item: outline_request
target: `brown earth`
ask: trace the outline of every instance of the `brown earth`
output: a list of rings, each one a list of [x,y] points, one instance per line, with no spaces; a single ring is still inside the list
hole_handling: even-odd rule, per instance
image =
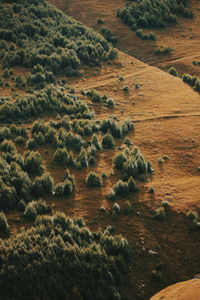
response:
[[[192,280],[191,280],[179,283],[171,286],[165,289],[150,299],[151,300],[170,300],[174,299],[179,300],[199,300],[200,280],[198,279],[194,279]]]
[[[98,212],[99,207],[104,206],[109,209],[113,204],[106,200],[105,195],[109,189],[118,179],[119,175],[110,176],[106,179],[103,189],[90,189],[85,187],[85,178],[90,169],[86,171],[70,171],[76,176],[77,186],[76,193],[69,199],[49,200],[55,210],[61,210],[70,216],[79,215],[83,216],[90,227],[96,229],[110,224],[116,227],[116,232],[127,237],[135,253],[134,261],[131,265],[126,286],[123,291],[134,300],[146,300],[159,290],[178,281],[190,279],[193,275],[199,273],[200,266],[199,257],[199,249],[200,245],[199,232],[190,231],[191,221],[185,216],[189,209],[194,209],[200,212],[199,186],[200,176],[198,169],[200,162],[200,96],[179,79],[172,76],[153,66],[148,65],[119,51],[119,59],[114,63],[91,69],[85,67],[83,78],[69,79],[69,83],[75,87],[77,91],[84,89],[94,89],[102,94],[106,94],[115,100],[116,106],[112,111],[97,104],[93,106],[98,118],[105,118],[113,113],[121,120],[129,118],[135,122],[136,126],[135,132],[130,134],[131,140],[139,147],[146,158],[151,160],[155,169],[153,177],[146,183],[140,183],[140,192],[127,198],[133,204],[134,210],[128,215],[123,214],[115,220],[111,219],[109,212],[103,213]],[[152,55],[152,51],[155,46],[152,41],[152,46],[136,38],[134,33],[115,16],[116,9],[124,4],[123,0],[112,1],[80,0],[62,1],[50,0],[69,14],[88,25],[97,28],[96,19],[101,18],[106,20],[106,24],[120,39],[117,47],[131,54],[152,64],[166,68],[170,62],[166,59],[177,60],[183,57],[181,65],[183,69],[186,60],[189,66],[198,51],[198,39],[191,39],[187,36],[188,43],[194,42],[191,51],[183,48],[185,42],[180,32],[190,29],[180,29],[178,25],[162,31],[158,31],[159,39],[157,43],[162,44],[167,41],[174,50],[172,56],[158,59]],[[91,169],[110,174],[112,169],[112,160],[115,150],[100,152],[97,167]],[[63,180],[64,169],[59,169],[51,163],[53,150],[48,148],[49,154],[45,153],[46,148],[40,148],[46,166],[54,178],[56,182]],[[163,200],[167,200],[171,206],[166,211],[166,218],[160,222],[151,218],[151,211],[160,206]],[[12,231],[16,232],[22,225],[29,226],[21,217],[21,212],[8,214],[8,220],[12,227]],[[197,17],[193,20],[180,20],[186,25],[191,23],[192,33],[198,37],[197,23],[200,11],[197,11]],[[162,164],[158,164],[158,158],[168,155],[169,160]],[[155,195],[149,194],[148,190],[151,185],[155,187]],[[123,93],[123,86],[129,86],[129,93]],[[157,251],[158,255],[149,254],[149,250]],[[171,38],[166,35],[167,30],[173,33]],[[122,208],[124,204],[124,199],[118,201]],[[198,6],[198,1],[193,1],[194,8]],[[119,76],[124,76],[124,82],[119,81]],[[2,90],[1,94],[9,93],[9,90]],[[141,85],[140,89],[135,88],[136,83]],[[179,49],[179,42],[183,45]]]

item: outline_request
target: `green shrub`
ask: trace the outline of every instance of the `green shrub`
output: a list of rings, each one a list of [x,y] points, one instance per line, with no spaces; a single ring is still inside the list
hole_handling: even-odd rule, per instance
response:
[[[31,220],[35,220],[38,215],[49,214],[51,211],[50,207],[46,205],[45,201],[41,200],[37,200],[39,201],[32,201],[26,205],[25,212],[24,210],[24,215],[27,219]]]
[[[0,212],[0,232],[5,233],[9,233],[10,228],[9,227],[6,216],[5,215],[3,212]]]
[[[33,189],[32,187],[33,192],[36,197],[42,197],[46,195],[52,195],[54,183],[52,178],[48,172],[46,172],[41,175],[41,176],[36,178],[33,183]]]
[[[198,218],[198,214],[197,213],[193,211],[189,211],[187,215],[187,217],[191,220],[197,220]]]
[[[119,180],[113,187],[113,189],[116,195],[120,195],[118,196],[128,193],[129,189],[128,183],[121,180]]]
[[[114,140],[111,134],[108,133],[104,135],[102,139],[102,144],[103,148],[114,148],[115,144]]]
[[[24,168],[28,173],[35,175],[40,175],[42,172],[43,171],[42,158],[39,152],[27,151],[26,153],[25,151]]]
[[[6,51],[6,45],[3,45],[2,57],[4,67],[8,67],[16,65],[22,65],[29,68],[34,67],[33,73],[27,77],[27,83],[33,85],[42,86],[48,83],[54,83],[55,79],[54,75],[59,74],[73,76],[78,76],[80,68],[82,64],[93,65],[98,65],[103,61],[116,58],[117,53],[105,39],[99,34],[62,13],[45,1],[36,2],[32,3],[28,2],[24,3],[20,0],[21,10],[14,14],[9,12],[9,6],[4,6],[1,21],[0,39],[16,43],[16,45],[11,44],[10,51]],[[103,35],[113,42],[117,39],[107,30]],[[42,14],[37,12],[39,11],[46,12]]]
[[[115,202],[112,208],[112,212],[115,212],[116,214],[120,214],[121,209],[120,208],[119,204],[116,202]]]
[[[154,194],[155,192],[155,190],[153,186],[149,188],[149,192],[150,194]]]
[[[200,92],[200,79],[199,77],[196,81],[194,88],[194,90]]]
[[[179,73],[177,71],[174,67],[170,67],[169,71],[168,69],[169,74],[170,74],[176,77],[179,77]]]
[[[6,299],[26,300],[28,294],[30,300],[38,298],[45,294],[48,300],[56,299],[59,295],[59,299],[77,299],[98,300],[103,299],[108,300],[120,299],[120,291],[124,281],[132,258],[131,249],[127,241],[123,236],[111,235],[111,226],[97,232],[93,232],[89,230],[81,218],[77,218],[71,219],[62,213],[58,213],[53,216],[37,216],[35,225],[27,230],[11,236],[8,240],[1,240],[0,250],[2,266],[0,270],[0,289]]]
[[[164,47],[159,47],[158,49],[157,47],[154,53],[157,55],[167,55],[171,53],[172,52],[172,48],[168,47],[162,48]]]
[[[126,3],[123,9],[117,11],[117,16],[121,18],[123,21],[125,23],[133,29],[131,30],[135,30],[139,27],[145,28],[149,27],[162,28],[169,24],[175,24],[177,21],[177,15],[181,15],[187,18],[193,18],[192,10],[188,8],[188,3],[185,3],[185,0],[174,0],[170,1],[166,0],[161,1],[159,0],[142,0],[140,1],[130,1]]]
[[[124,210],[126,214],[129,214],[133,209],[131,202],[127,200],[126,202],[125,200]]]
[[[111,188],[109,191],[108,195],[107,193],[107,198],[112,201],[113,200],[117,199],[116,198],[116,194],[115,191]]]
[[[61,183],[59,183],[55,186],[54,191],[55,195],[59,197],[60,196],[67,196],[71,194],[73,192],[74,188],[73,182],[68,179],[65,179],[65,181]]]
[[[115,44],[118,40],[119,39],[115,36],[113,34],[108,28],[102,27],[101,30],[101,32],[104,37],[107,41],[113,43],[111,44]]]
[[[128,86],[124,86],[123,89],[124,92],[129,93],[129,87]]]
[[[58,148],[54,154],[54,157],[53,158],[56,164],[62,165],[64,166],[68,165],[70,161],[70,157],[68,151],[65,149]]]
[[[154,219],[163,220],[165,217],[165,211],[164,207],[161,207],[157,209],[153,212],[153,217]]]
[[[130,178],[129,176],[128,183],[128,190],[129,192],[133,192],[137,191],[137,186],[135,181],[132,176]]]
[[[102,185],[103,185],[101,176],[97,174],[94,172],[90,172],[87,177],[86,180],[86,185],[89,187],[102,187]]]

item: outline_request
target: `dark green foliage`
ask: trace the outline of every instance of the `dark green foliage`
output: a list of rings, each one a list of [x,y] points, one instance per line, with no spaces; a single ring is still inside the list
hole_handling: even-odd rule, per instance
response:
[[[9,227],[6,216],[5,215],[3,212],[0,212],[0,232],[3,233],[8,233],[9,231]]]
[[[25,154],[24,165],[24,169],[30,174],[36,175],[40,175],[42,172],[43,171],[42,160],[41,156],[39,152],[27,151]]]
[[[107,41],[113,43],[111,44],[115,44],[118,40],[119,39],[115,36],[113,34],[110,30],[110,29],[103,27],[101,28],[101,32],[104,37]]]
[[[13,142],[5,139],[0,145],[0,151],[5,152],[12,154],[16,153],[16,148]]]
[[[165,211],[164,207],[160,207],[154,211],[153,212],[153,217],[154,219],[163,220],[164,219],[166,215],[165,216]]]
[[[2,159],[0,161],[0,209],[6,211],[15,208],[20,200],[23,199],[26,201],[30,201],[31,195],[32,183],[27,173],[23,171],[24,163],[22,157],[16,155],[16,154],[11,157],[9,153],[8,155],[5,155],[6,160]]]
[[[119,204],[116,202],[115,202],[112,208],[112,212],[115,212],[116,214],[120,214],[121,209],[120,208]]]
[[[48,172],[44,172],[40,177],[38,177],[34,180],[32,190],[35,196],[38,197],[42,197],[46,195],[52,195],[54,183],[52,178]]]
[[[155,33],[151,32],[149,34],[145,33],[144,32],[142,29],[138,29],[136,32],[136,36],[140,37],[142,40],[147,40],[156,41],[157,39],[157,37]]]
[[[137,186],[135,181],[132,176],[131,176],[128,181],[128,190],[129,192],[133,192],[137,191]]]
[[[121,180],[119,180],[113,187],[113,189],[115,193],[115,194],[121,196],[119,195],[127,194],[129,191],[128,183]]]
[[[124,177],[122,177],[124,181],[120,180],[113,186],[114,194],[113,196],[112,191],[111,189],[110,197],[108,194],[108,198],[111,197],[115,198],[115,195],[124,195],[128,193],[137,192],[138,190],[136,183],[134,179],[135,178],[140,179],[138,180],[144,181],[148,178],[148,174],[152,172],[153,172],[153,170],[150,161],[146,162],[144,158],[141,154],[138,148],[133,148],[130,146],[119,152],[115,155],[115,156],[113,160],[114,167],[115,167],[120,170],[123,176]]]
[[[176,77],[179,77],[179,74],[176,69],[177,68],[171,67],[170,68],[168,71],[169,73],[170,74]]]
[[[11,130],[9,128],[5,127],[1,127],[0,130],[0,142],[4,141],[5,139],[9,139],[11,136]]]
[[[105,148],[112,148],[116,145],[115,144],[114,140],[111,134],[107,133],[103,136],[102,141],[102,146]]]
[[[192,64],[196,66],[200,66],[200,61],[193,61]]]
[[[92,142],[91,140],[92,145],[94,145],[98,151],[99,150],[101,149],[101,146],[97,135],[93,135],[92,138]]]
[[[54,159],[55,163],[56,163],[63,166],[68,166],[66,165],[70,164],[70,157],[68,151],[65,149],[58,148],[55,153],[54,155]]]
[[[11,76],[11,72],[7,69],[9,68],[5,68],[2,76],[5,78],[9,78]]]
[[[123,89],[124,92],[129,93],[129,87],[128,86],[124,86]]]
[[[38,1],[27,1],[19,0],[17,4],[13,4],[13,10],[18,11],[18,14],[13,14],[10,6],[4,6],[0,13],[1,18],[0,25],[0,39],[12,42],[14,46],[8,51],[4,51],[6,46],[1,47],[3,52],[3,64],[5,68],[14,65],[22,65],[29,68],[39,65],[44,68],[44,73],[39,71],[32,75],[28,78],[29,84],[38,85],[56,81],[52,74],[77,75],[82,64],[94,65],[98,65],[103,61],[116,58],[117,53],[105,39],[99,34],[80,23],[67,16],[44,0]]]
[[[15,120],[25,120],[31,117],[37,117],[45,114],[46,113],[60,113],[69,115],[72,119],[76,115],[77,118],[91,119],[93,116],[93,112],[89,110],[88,105],[78,100],[76,96],[72,94],[68,93],[66,94],[52,86],[43,90],[42,93],[36,93],[22,97],[16,99],[15,102],[11,102],[3,104],[0,108],[0,121],[12,122]]]
[[[198,214],[194,211],[189,211],[187,215],[187,217],[191,220],[197,220],[198,218]]]
[[[173,50],[169,47],[159,47],[158,49],[157,47],[154,53],[157,55],[167,55],[171,53],[172,51]]]
[[[24,210],[24,215],[27,219],[31,220],[35,220],[35,218],[39,215],[49,214],[51,211],[50,207],[46,205],[45,201],[41,200],[37,200],[39,201],[32,201],[26,205],[25,212]]]
[[[195,84],[194,89],[196,91],[200,92],[200,78],[198,78]]]
[[[124,210],[126,214],[129,214],[133,209],[131,202],[127,200],[126,202],[125,200]]]
[[[114,117],[111,118],[103,120],[102,124],[101,125],[101,129],[103,133],[107,133],[109,131],[112,135],[113,137],[120,138],[124,135],[128,133],[130,131],[134,129],[134,125],[130,120],[126,120],[121,124],[120,125]]]
[[[116,194],[114,190],[113,189],[112,187],[107,195],[107,197],[110,201],[111,199],[111,201],[116,199]]]
[[[146,28],[151,27],[160,28],[164,27],[168,24],[175,24],[177,21],[177,14],[187,18],[193,18],[193,12],[187,7],[188,3],[183,0],[162,0],[164,1],[156,0],[144,0],[138,1],[134,0],[126,1],[126,4],[122,10],[117,10],[117,17],[120,17],[123,21],[125,23],[130,26],[132,30],[136,30],[138,28]]]
[[[182,79],[182,80],[188,84],[193,87],[194,90],[200,92],[200,79],[199,77],[194,75],[195,76],[193,76],[189,74],[183,74]]]
[[[74,189],[74,185],[72,181],[68,179],[65,179],[65,181],[61,183],[59,183],[55,186],[54,191],[55,195],[58,196],[66,196],[70,195],[73,191]]]
[[[120,299],[119,287],[122,285],[124,276],[130,263],[131,255],[130,247],[126,239],[121,236],[112,236],[108,230],[95,232],[91,232],[86,226],[84,222],[81,218],[75,219],[70,219],[60,212],[52,217],[48,216],[38,216],[36,220],[36,225],[28,230],[12,236],[7,240],[1,240],[0,247],[1,262],[0,277],[0,283],[1,299],[6,300],[10,299],[21,300],[26,300],[28,295],[29,300],[45,297],[50,300],[61,299],[71,299],[75,295],[84,300],[111,300]]]
[[[89,172],[91,173],[87,176],[86,181],[86,185],[89,187],[102,187],[102,180],[101,176],[97,174],[94,172]]]

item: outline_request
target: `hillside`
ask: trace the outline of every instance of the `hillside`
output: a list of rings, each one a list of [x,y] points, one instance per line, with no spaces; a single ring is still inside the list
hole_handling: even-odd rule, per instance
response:
[[[171,286],[162,291],[150,299],[153,300],[159,300],[165,298],[163,299],[169,300],[173,298],[174,298],[178,300],[185,300],[189,299],[194,300],[198,299],[199,295],[199,285],[200,283],[198,278],[187,281],[179,283]]]
[[[93,299],[127,299],[146,300],[158,291],[172,283],[188,279],[199,272],[199,224],[198,220],[199,206],[199,185],[200,135],[198,130],[200,123],[199,94],[181,80],[156,67],[163,63],[165,68],[169,62],[163,57],[150,65],[120,51],[116,51],[103,37],[84,25],[98,29],[97,18],[104,18],[107,25],[120,40],[114,46],[142,59],[143,54],[146,62],[152,53],[147,56],[138,49],[149,51],[128,27],[115,17],[116,9],[122,7],[124,1],[78,1],[51,1],[69,15],[84,23],[79,23],[42,1],[33,0],[30,7],[28,1],[21,3],[21,21],[32,23],[36,16],[33,7],[37,7],[37,13],[45,10],[45,17],[40,20],[37,28],[44,24],[45,40],[41,32],[18,40],[26,40],[21,45],[14,40],[10,41],[1,36],[1,42],[6,46],[1,53],[2,72],[0,94],[1,98],[0,111],[1,188],[0,205],[8,220],[8,225],[4,222],[0,248],[4,268],[0,271],[0,287],[5,295],[5,299],[24,299],[30,294],[33,299],[44,293],[43,286],[47,287],[45,298],[51,299],[65,299],[66,287],[68,299],[88,300]],[[32,263],[25,270],[29,280],[37,283],[34,295],[30,284],[20,293],[23,280],[19,277],[23,269],[15,261],[19,256]],[[18,24],[19,15],[10,11],[13,1],[2,1],[1,12],[9,11],[9,18],[4,17],[2,22],[12,30],[12,24]],[[21,48],[25,53],[23,61],[4,66],[4,60],[8,48],[12,58]],[[52,43],[65,22],[72,28],[71,33],[65,37],[63,45]],[[75,59],[80,63],[73,69],[65,57],[61,59],[63,51],[71,51],[72,46]],[[43,60],[35,60],[37,52],[46,42],[51,49]],[[58,56],[58,66],[53,69],[51,55]],[[198,12],[194,20],[183,20],[197,27]],[[198,215],[192,221],[187,215],[190,210]],[[34,64],[26,64],[30,49]],[[48,285],[45,276],[49,273],[55,273]],[[74,275],[65,286],[65,280],[69,280],[68,267]],[[176,60],[179,54],[178,50],[169,58]],[[111,288],[105,283],[103,274],[107,274],[106,281],[110,283]],[[69,264],[70,254],[77,259]],[[166,34],[166,30],[159,33],[162,40]],[[59,252],[63,258],[66,269],[60,261]],[[32,38],[37,44],[32,50]],[[89,276],[82,277],[81,269]],[[11,287],[17,279],[15,288],[12,292]],[[64,279],[56,275],[60,272],[64,275]],[[189,54],[186,49],[182,49],[184,55]],[[27,250],[23,252],[24,245],[28,245]],[[57,214],[61,210],[66,216]],[[196,38],[192,47],[195,51]],[[53,216],[39,216],[47,213]],[[9,226],[10,234],[5,230]],[[176,26],[169,30],[177,30]],[[194,10],[197,4],[194,0]],[[41,277],[37,278],[38,271]]]
[[[148,41],[142,40],[136,36],[135,32],[131,30],[128,26],[121,21],[120,18],[116,18],[116,10],[124,8],[125,1],[123,0],[111,1],[98,1],[94,0],[89,2],[84,0],[78,1],[74,0],[70,1],[56,0],[49,0],[72,16],[87,25],[97,30],[98,30],[102,27],[108,27],[114,35],[119,39],[116,45],[117,48],[151,65],[157,66],[165,70],[167,70],[172,65],[176,66],[181,73],[186,72],[199,75],[199,68],[191,64],[193,60],[199,60],[199,43],[200,39],[199,26],[200,11],[199,10],[199,0],[191,0],[191,6],[195,17],[191,19],[180,17],[179,16],[177,25],[170,25],[165,28],[150,28],[145,30],[147,33],[151,31],[155,32],[157,36],[157,41]],[[160,46],[169,47],[173,49],[172,54],[165,56],[158,56],[154,54],[155,49]],[[97,19],[101,19],[106,22],[101,25],[97,24]]]

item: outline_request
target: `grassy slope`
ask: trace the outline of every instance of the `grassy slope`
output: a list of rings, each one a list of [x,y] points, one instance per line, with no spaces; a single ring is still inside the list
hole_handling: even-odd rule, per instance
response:
[[[111,204],[106,201],[104,196],[101,192],[96,190],[92,193],[84,187],[85,174],[77,172],[78,188],[75,199],[71,198],[63,201],[51,201],[55,210],[60,209],[71,215],[83,215],[88,223],[92,221],[91,227],[95,229],[108,224],[115,224],[117,232],[122,233],[129,239],[135,250],[136,259],[130,276],[129,285],[126,292],[137,299],[145,299],[163,286],[178,280],[187,278],[194,273],[198,272],[199,265],[195,258],[198,254],[198,233],[188,233],[189,222],[182,213],[187,211],[189,206],[195,205],[198,198],[198,175],[197,168],[200,154],[198,147],[200,139],[198,132],[199,123],[198,118],[199,96],[178,79],[146,65],[121,53],[117,63],[93,70],[85,69],[85,77],[87,81],[80,79],[70,79],[70,83],[78,89],[92,87],[116,99],[117,105],[113,112],[119,116],[121,120],[128,116],[133,120],[138,121],[136,133],[131,135],[132,140],[140,147],[147,157],[151,159],[156,167],[156,172],[153,179],[153,183],[146,183],[138,197],[129,197],[134,204],[136,210],[129,216],[122,215],[119,219],[112,221],[108,215],[103,216],[97,212],[102,203],[108,208]],[[157,222],[150,218],[150,212],[152,208],[159,206],[163,199],[169,200],[173,209],[168,212],[167,217],[159,227]],[[106,172],[111,166],[111,157],[105,152],[100,155],[97,170]],[[158,282],[151,278],[151,271],[161,262],[167,263],[162,271],[163,280]],[[24,223],[20,213],[8,215],[10,222],[13,226],[13,232]],[[157,167],[157,158],[166,154],[170,156],[170,161],[161,167]],[[100,107],[94,106],[99,118],[105,118],[110,112]],[[148,253],[148,249],[157,249],[159,245],[160,258],[152,259]],[[63,174],[53,166],[48,167],[57,181]],[[156,195],[152,198],[148,193],[148,186],[155,185]],[[124,95],[121,88],[127,84],[130,88],[130,95]],[[50,155],[46,155],[42,149],[41,150],[46,166],[48,163]],[[107,190],[117,178],[109,178],[106,189]],[[118,75],[123,74],[126,79],[122,84],[118,80]],[[138,90],[134,89],[135,83],[142,83],[142,88]],[[10,89],[4,89],[0,92],[4,95],[10,93]],[[189,250],[183,252],[183,248]],[[123,205],[124,200],[119,203]],[[195,202],[190,203],[191,199]]]

